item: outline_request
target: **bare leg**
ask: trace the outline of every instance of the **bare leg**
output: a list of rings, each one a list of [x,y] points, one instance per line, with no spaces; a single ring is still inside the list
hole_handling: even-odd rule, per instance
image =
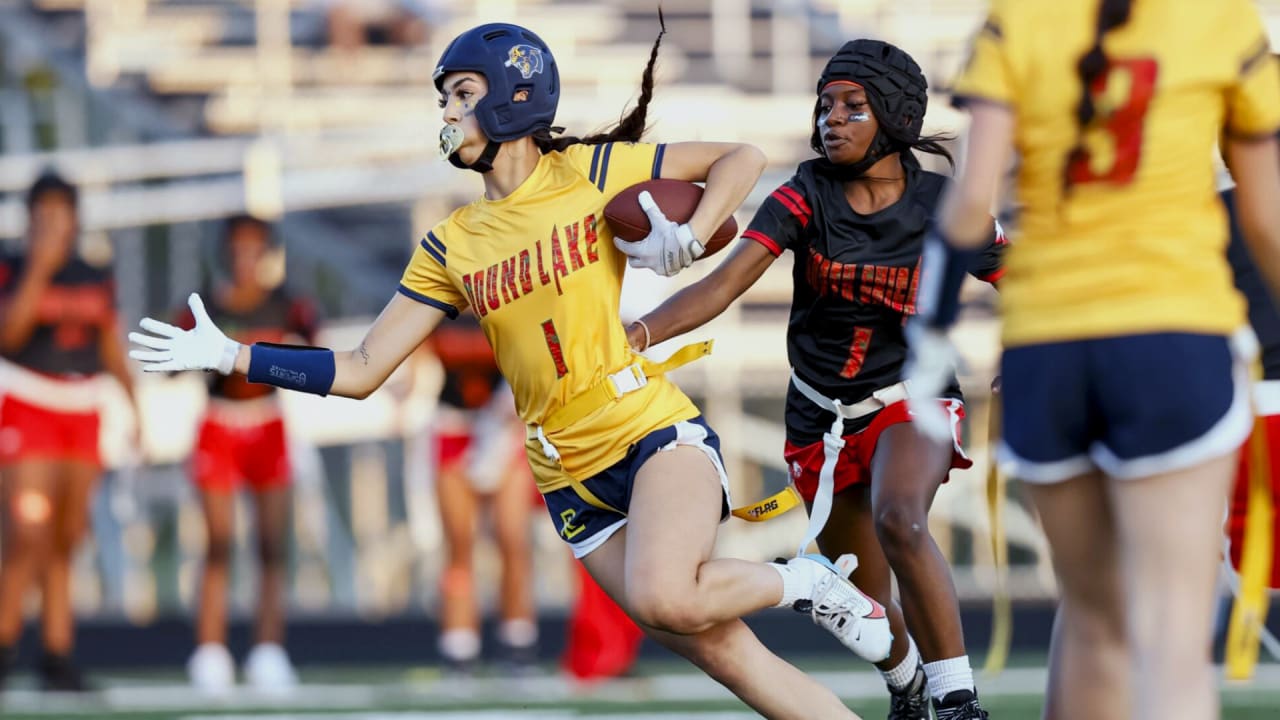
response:
[[[1212,720],[1219,716],[1220,708],[1211,662],[1212,625],[1225,503],[1238,458],[1232,453],[1184,470],[1141,479],[1112,481],[1108,486],[1115,511],[1130,650],[1134,669],[1134,693],[1129,699],[1129,717],[1168,720]]]
[[[260,569],[260,578],[256,625],[257,642],[283,645],[285,632],[285,597],[291,494],[288,485],[280,484],[254,494],[258,536],[257,546]]]
[[[929,531],[928,511],[949,467],[951,450],[926,440],[909,422],[888,427],[880,436],[872,463],[872,502],[876,534],[900,587],[902,604],[908,627],[919,646],[922,658],[928,662],[960,657],[966,654],[957,600],[949,566]]]
[[[71,564],[75,551],[83,538],[87,526],[91,493],[101,469],[95,464],[78,461],[64,461],[59,463],[58,471],[65,480],[54,497],[54,524],[51,551],[44,569],[42,628],[44,648],[47,654],[63,656],[70,655],[74,642],[74,621],[71,603]]]
[[[211,643],[225,646],[227,628],[228,582],[233,540],[234,510],[235,493],[225,490],[200,490],[200,498],[206,522],[206,548],[200,587],[196,626],[196,645]]]
[[[497,543],[502,561],[500,602],[502,619],[534,621],[536,617],[533,594],[533,563],[530,530],[532,480],[529,476],[526,462],[521,457],[519,465],[506,474],[502,485],[492,499],[492,509]]]
[[[891,572],[875,531],[869,489],[866,485],[858,485],[845,490],[834,496],[831,514],[817,541],[822,553],[832,559],[846,553],[854,553],[858,558],[858,566],[851,578],[859,588],[882,604],[886,609],[894,639],[889,658],[875,665],[882,670],[889,670],[901,663],[907,655],[910,641],[901,608],[893,597]]]
[[[446,549],[446,564],[441,577],[441,626],[444,631],[462,629],[478,632],[480,625],[479,609],[474,584],[473,554],[476,538],[479,501],[457,462],[441,468],[436,479],[437,497]]]
[[[1095,473],[1053,484],[1026,484],[1050,546],[1061,595],[1050,652],[1050,677],[1044,713],[1045,720],[1062,720],[1086,717],[1099,720],[1128,718],[1130,677],[1129,658],[1125,644],[1125,628],[1115,520],[1106,492],[1106,479]]]
[[[17,642],[23,623],[23,601],[27,591],[34,583],[38,569],[45,566],[53,544],[54,522],[54,491],[57,467],[55,461],[28,459],[9,464],[4,470],[0,491],[3,502],[4,541],[0,558],[0,645],[13,646]]]
[[[762,716],[771,720],[846,720],[859,718],[828,689],[768,650],[739,618],[721,622],[694,635],[679,635],[644,627],[647,633],[672,651],[688,659],[711,677],[726,687]],[[585,558],[584,563],[599,585],[630,614],[635,617],[627,602],[626,567],[630,544],[636,542],[625,527]],[[694,545],[701,545],[703,552],[709,551],[709,543],[701,543],[698,535],[706,534],[708,528],[705,523],[699,528],[672,525],[667,531],[674,540],[687,539],[691,543],[674,551],[678,554],[694,555]],[[692,492],[681,496],[685,504],[706,501],[706,492]],[[692,478],[685,477],[691,486]]]
[[[722,623],[776,605],[784,596],[781,575],[767,564],[733,559],[710,559],[722,501],[722,488],[715,467],[702,451],[692,446],[680,446],[670,451],[656,453],[637,473],[630,506],[625,570],[628,612],[641,624],[679,634],[693,635]]]

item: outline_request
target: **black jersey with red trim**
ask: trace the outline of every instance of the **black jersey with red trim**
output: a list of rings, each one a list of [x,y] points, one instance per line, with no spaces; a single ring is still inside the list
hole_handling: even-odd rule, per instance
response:
[[[1230,240],[1227,252],[1227,258],[1233,272],[1235,286],[1246,299],[1250,323],[1260,343],[1264,380],[1280,380],[1280,316],[1273,298],[1245,243],[1236,213],[1234,190],[1226,190],[1221,196],[1230,216]]]
[[[318,324],[318,316],[313,303],[293,295],[281,285],[271,290],[259,303],[250,308],[234,309],[227,306],[223,293],[216,291],[203,294],[210,319],[230,338],[245,345],[260,342],[283,343],[295,337],[310,345],[314,340]],[[211,373],[209,379],[209,392],[211,397],[234,400],[249,400],[272,394],[276,388],[265,384],[251,383],[243,376]],[[194,316],[185,308],[180,312],[177,324],[186,329],[194,327]]]
[[[36,325],[28,340],[20,349],[5,355],[6,359],[31,370],[50,375],[91,375],[104,371],[100,351],[100,342],[104,332],[115,332],[116,308],[113,277],[110,269],[95,267],[78,258],[72,258],[51,279],[38,301]],[[25,258],[18,256],[0,256],[0,302],[5,302],[16,292],[24,271]]]
[[[787,336],[789,362],[796,373],[825,396],[849,403],[867,398],[873,392],[901,381],[907,349],[903,325],[914,313],[923,241],[949,179],[905,162],[906,188],[899,202],[871,214],[860,214],[851,207],[841,182],[819,171],[816,160],[802,163],[793,177],[772,193],[758,209],[743,237],[761,243],[776,256],[789,249],[794,253],[793,296]],[[790,386],[787,396],[786,417],[788,439],[795,444],[815,443],[830,426],[831,416]],[[1000,278],[1005,237],[998,223],[993,223],[992,237],[969,270],[977,278],[994,283]],[[846,433],[857,432],[870,418],[846,424]],[[959,386],[953,381],[949,396],[959,397]]]
[[[428,342],[444,368],[444,379],[439,398],[440,403],[459,409],[468,410],[479,409],[488,403],[494,391],[503,380],[491,347],[477,318],[470,312],[464,312],[454,319],[442,323],[429,337]]]

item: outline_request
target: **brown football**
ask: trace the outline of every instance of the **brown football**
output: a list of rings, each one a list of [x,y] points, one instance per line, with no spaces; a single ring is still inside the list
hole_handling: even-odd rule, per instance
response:
[[[655,179],[633,185],[622,190],[607,204],[604,211],[605,217],[615,236],[626,241],[635,242],[643,240],[650,231],[650,223],[638,200],[639,193],[647,190],[667,218],[677,223],[685,223],[690,219],[702,196],[703,188],[695,183],[671,179]],[[703,240],[705,251],[699,259],[711,256],[731,242],[738,235],[738,224],[731,215],[709,238]]]

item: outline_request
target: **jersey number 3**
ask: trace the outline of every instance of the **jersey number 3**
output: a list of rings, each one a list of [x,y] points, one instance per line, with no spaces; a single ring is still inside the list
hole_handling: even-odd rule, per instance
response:
[[[1072,154],[1068,159],[1068,178],[1072,184],[1103,182],[1115,184],[1126,184],[1132,181],[1136,173],[1141,154],[1145,116],[1153,96],[1158,75],[1158,63],[1153,57],[1113,58],[1109,60],[1107,70],[1094,81],[1090,90],[1097,106],[1104,107],[1110,105],[1103,100],[1108,96],[1108,85],[1114,82],[1127,80],[1127,97],[1102,119],[1098,129],[1106,133],[1111,145],[1111,163],[1108,169],[1095,169],[1095,152],[1087,147]]]

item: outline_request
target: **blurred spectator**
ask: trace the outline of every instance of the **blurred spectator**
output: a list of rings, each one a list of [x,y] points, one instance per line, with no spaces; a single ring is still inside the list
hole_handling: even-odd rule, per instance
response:
[[[440,0],[317,0],[325,6],[330,44],[339,49],[349,51],[359,50],[367,44],[412,47],[426,42],[433,28],[442,22],[442,9]]]
[[[296,673],[283,646],[285,592],[290,516],[290,470],[282,412],[275,387],[249,383],[243,376],[208,374],[209,402],[199,430],[191,470],[205,516],[207,539],[196,624],[196,648],[187,665],[191,684],[203,691],[216,694],[228,691],[235,685],[235,666],[226,645],[228,579],[232,554],[236,491],[243,486],[251,492],[256,519],[259,571],[255,644],[244,663],[245,680],[255,688],[268,691],[285,691],[297,683]],[[251,216],[236,216],[227,222],[221,250],[229,275],[227,282],[207,293],[209,315],[232,338],[242,343],[279,342],[294,338],[311,344],[317,324],[312,305],[274,284],[267,269],[272,246],[271,227]],[[187,329],[196,322],[190,310],[184,310],[177,324]]]
[[[0,257],[0,389],[0,521],[4,530],[0,568],[0,686],[13,667],[26,591],[38,583],[43,595],[41,626],[44,651],[37,670],[43,690],[85,691],[85,681],[71,659],[74,634],[71,600],[71,559],[86,529],[91,491],[102,469],[99,453],[99,413],[103,373],[115,376],[133,401],[134,395],[117,323],[111,270],[91,266],[75,255],[79,226],[76,188],[54,173],[45,173],[28,192],[28,243],[25,257]]]
[[[444,380],[435,417],[435,482],[447,554],[446,565],[441,578],[441,623],[440,652],[447,667],[462,674],[473,670],[481,652],[480,615],[474,577],[473,556],[482,512],[487,506],[502,563],[499,606],[501,620],[498,630],[501,660],[513,671],[525,670],[534,663],[537,628],[533,595],[530,515],[536,494],[524,450],[525,427],[516,414],[512,394],[500,375],[489,345],[477,319],[469,313],[438,328],[427,343],[443,365]]]

